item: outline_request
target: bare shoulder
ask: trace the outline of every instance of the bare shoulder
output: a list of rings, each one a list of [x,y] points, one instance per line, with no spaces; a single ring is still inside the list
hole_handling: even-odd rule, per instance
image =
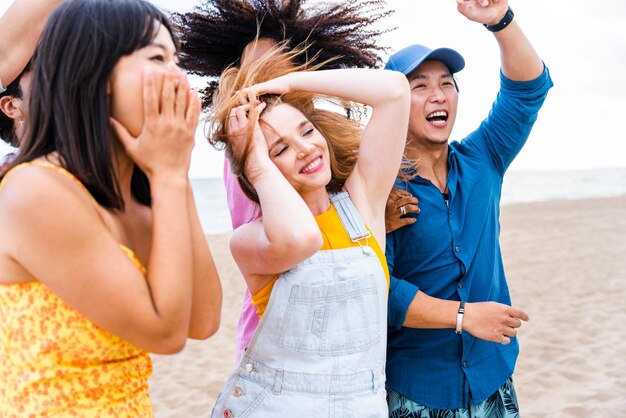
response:
[[[85,189],[77,182],[72,179],[49,168],[37,166],[25,166],[17,169],[6,178],[3,186],[0,190],[0,210],[6,210],[41,209],[46,208],[45,212],[55,209],[60,203],[67,211],[72,209],[68,203],[84,202],[86,207],[94,206],[87,204],[94,201]]]
[[[78,183],[70,178],[45,167],[27,166],[16,170],[7,177],[0,192],[0,224],[9,230],[14,229],[19,226],[28,228],[47,227],[58,229],[63,225],[71,227],[77,221],[88,219],[100,221],[97,209],[97,205],[84,188]]]

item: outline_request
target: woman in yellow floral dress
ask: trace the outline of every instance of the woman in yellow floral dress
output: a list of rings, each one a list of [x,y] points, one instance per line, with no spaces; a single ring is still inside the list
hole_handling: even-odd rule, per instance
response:
[[[207,338],[218,328],[222,294],[215,266],[199,223],[187,174],[200,106],[183,73],[177,68],[176,50],[167,19],[157,8],[141,0],[91,0],[66,2],[52,15],[36,52],[28,112],[29,120],[20,155],[0,180],[0,414],[2,418],[52,416],[101,417],[152,417],[147,383],[152,368],[147,352],[172,353],[181,350],[187,338]]]

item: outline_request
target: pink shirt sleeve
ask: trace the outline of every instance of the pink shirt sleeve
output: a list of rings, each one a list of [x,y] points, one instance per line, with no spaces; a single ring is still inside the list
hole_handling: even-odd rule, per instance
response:
[[[251,222],[261,217],[261,212],[260,207],[246,196],[239,185],[237,178],[230,170],[229,164],[226,158],[224,162],[223,180],[225,185],[227,202],[231,218],[231,222],[233,230],[244,224]]]
[[[259,205],[249,199],[243,192],[240,187],[236,176],[231,173],[227,158],[225,159],[223,177],[226,190],[227,203],[231,217],[232,228],[235,229],[242,225],[253,221],[257,219],[261,216],[261,211]],[[237,362],[241,359],[245,349],[249,344],[259,323],[259,319],[256,313],[256,307],[252,304],[250,292],[247,289],[244,296],[243,305],[237,327],[235,354]]]

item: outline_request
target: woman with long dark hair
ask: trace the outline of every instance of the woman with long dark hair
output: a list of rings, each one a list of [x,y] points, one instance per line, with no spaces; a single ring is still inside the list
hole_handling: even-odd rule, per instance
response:
[[[0,178],[0,358],[0,416],[37,416],[152,417],[146,383],[152,369],[148,352],[171,353],[181,350],[187,338],[207,338],[218,329],[222,288],[199,222],[187,173],[201,103],[176,64],[176,49],[167,19],[157,8],[142,0],[87,0],[66,2],[52,15],[35,54],[28,122],[19,157]]]

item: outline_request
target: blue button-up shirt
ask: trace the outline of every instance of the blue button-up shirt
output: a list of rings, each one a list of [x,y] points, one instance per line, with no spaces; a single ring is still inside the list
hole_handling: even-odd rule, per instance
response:
[[[512,375],[519,350],[516,337],[506,346],[478,339],[466,332],[459,336],[451,329],[415,329],[402,327],[409,305],[419,290],[436,298],[471,302],[494,301],[510,305],[510,296],[505,277],[499,243],[499,223],[501,188],[504,173],[527,139],[552,82],[547,67],[541,76],[529,82],[514,82],[501,75],[501,89],[487,119],[463,141],[449,143],[448,202],[431,182],[418,176],[406,184],[399,181],[399,188],[405,188],[419,200],[420,212],[415,223],[388,234],[386,252],[391,276],[387,365],[388,386],[416,402],[435,409],[454,409],[485,401]]]

